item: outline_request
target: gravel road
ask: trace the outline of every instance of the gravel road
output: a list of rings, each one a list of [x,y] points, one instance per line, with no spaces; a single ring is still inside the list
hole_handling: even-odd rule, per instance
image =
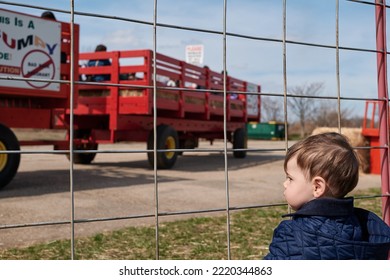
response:
[[[51,146],[22,147],[26,151],[42,151],[40,154],[23,154],[19,171],[14,180],[0,192],[0,238],[0,248],[23,246],[60,239],[69,239],[71,235],[70,224],[4,229],[4,225],[19,225],[32,223],[62,222],[71,220],[71,196],[69,191],[70,165],[65,156],[44,153],[51,150]],[[153,215],[156,211],[155,204],[154,172],[148,164],[145,153],[117,153],[126,150],[145,150],[145,143],[122,143],[113,145],[101,145],[95,160],[91,165],[75,165],[73,174],[74,188],[74,214],[76,220],[91,219],[101,219],[117,217]],[[226,192],[224,154],[216,151],[187,152],[180,156],[173,169],[158,171],[158,197],[159,213],[185,212],[197,210],[220,209],[226,208]],[[284,179],[283,164],[284,152],[272,151],[272,149],[284,149],[284,142],[274,141],[260,141],[250,140],[248,147],[257,150],[249,151],[245,159],[237,159],[228,154],[228,175],[229,201],[231,207],[242,207],[283,201],[282,183]],[[155,224],[155,218],[147,218],[81,223],[75,224],[75,236],[85,236],[129,226]],[[380,177],[375,175],[362,174],[358,188],[380,187]],[[200,142],[200,149],[223,149],[223,143],[216,141],[212,147],[208,142]],[[195,214],[160,216],[159,222],[176,219],[183,219]],[[212,215],[205,213],[197,215]]]

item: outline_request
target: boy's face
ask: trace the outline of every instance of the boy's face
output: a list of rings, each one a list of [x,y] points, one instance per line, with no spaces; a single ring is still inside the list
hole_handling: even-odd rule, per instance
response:
[[[286,174],[286,179],[283,185],[285,189],[284,194],[287,202],[292,208],[292,209],[296,210],[300,209],[302,205],[311,200],[314,199],[312,182],[308,180],[303,172],[297,164],[296,157],[292,157],[287,163]]]

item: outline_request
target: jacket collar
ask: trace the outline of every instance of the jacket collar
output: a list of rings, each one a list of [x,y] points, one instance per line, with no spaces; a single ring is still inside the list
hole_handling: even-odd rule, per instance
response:
[[[283,215],[284,217],[293,216],[291,217],[300,216],[329,216],[327,217],[336,216],[345,216],[352,215],[354,211],[354,204],[353,206],[354,201],[352,197],[339,199],[333,198],[320,198],[312,200],[303,205],[301,208],[294,213]]]

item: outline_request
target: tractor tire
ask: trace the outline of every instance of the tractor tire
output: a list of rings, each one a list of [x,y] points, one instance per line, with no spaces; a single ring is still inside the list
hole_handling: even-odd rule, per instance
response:
[[[0,154],[0,189],[4,187],[13,179],[17,172],[20,162],[21,157],[20,153],[13,153],[11,154]],[[5,126],[0,124],[0,151],[20,151],[20,146],[16,136],[9,128]]]

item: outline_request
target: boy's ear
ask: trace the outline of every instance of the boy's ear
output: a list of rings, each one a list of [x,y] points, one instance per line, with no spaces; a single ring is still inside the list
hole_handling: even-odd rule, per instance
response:
[[[317,176],[312,179],[313,195],[316,198],[322,197],[326,192],[326,181],[321,177],[319,176]]]

